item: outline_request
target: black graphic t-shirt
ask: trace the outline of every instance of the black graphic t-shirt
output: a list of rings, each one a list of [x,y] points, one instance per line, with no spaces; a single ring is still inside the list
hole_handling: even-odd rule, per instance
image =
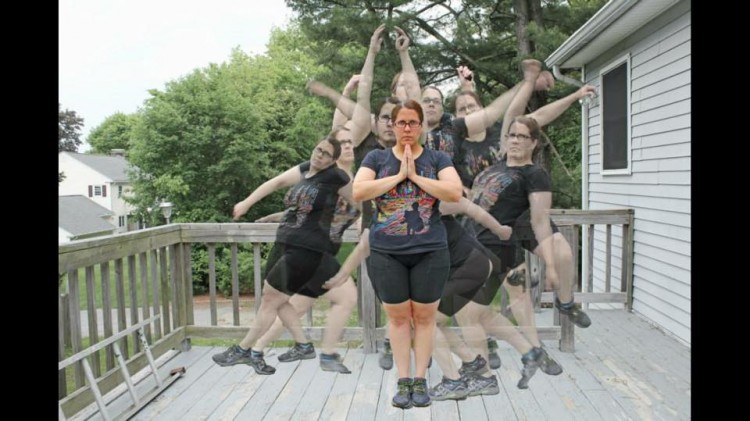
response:
[[[336,254],[341,247],[342,237],[346,229],[350,227],[357,219],[360,215],[360,210],[354,205],[343,197],[339,196],[335,206],[333,218],[331,222],[330,236],[330,240],[333,246],[332,254]],[[303,174],[310,170],[310,162],[308,161],[299,165],[301,173]]]
[[[375,199],[376,215],[370,226],[370,249],[392,254],[415,254],[447,248],[445,228],[440,220],[439,199],[435,198],[408,179],[403,181],[387,192]],[[372,169],[378,179],[397,174],[400,169],[401,163],[390,148],[386,150],[376,150],[369,153],[362,162],[362,166]],[[454,165],[445,153],[424,149],[422,153],[415,161],[416,170],[421,176],[436,179],[439,172],[443,169]]]
[[[551,179],[545,170],[534,164],[519,166],[507,167],[507,161],[504,159],[487,168],[476,177],[471,192],[471,200],[488,212],[500,223],[504,225],[514,226],[516,219],[531,207],[528,198],[530,193],[537,192],[551,191]],[[481,225],[475,223],[474,227],[480,242],[485,245],[510,244],[506,241],[502,241],[488,229]]]
[[[379,142],[376,136],[371,131],[361,144],[354,149],[355,157],[355,173],[359,168],[365,156],[372,150],[383,150],[385,149]],[[361,230],[369,226],[374,216],[375,208],[374,204],[372,200],[366,200],[361,203],[362,209],[362,219]]]
[[[299,168],[304,177],[301,181],[289,189],[284,199],[285,211],[276,234],[276,241],[321,252],[332,252],[333,248],[330,239],[331,226],[337,201],[339,197],[338,190],[350,181],[349,176],[334,164],[310,177],[306,177],[309,167],[309,161],[306,170],[302,172],[302,163]]]
[[[384,148],[380,143],[375,135],[371,131],[360,144],[354,148],[355,164],[355,173],[364,158],[371,150],[378,149],[382,150]]]
[[[454,119],[451,113],[443,113],[439,126],[427,133],[425,138],[424,147],[427,149],[445,152],[451,159],[454,157],[456,147],[454,143],[453,128],[451,121]]]
[[[468,130],[464,118],[457,118],[453,120],[453,131],[456,147],[456,152],[453,158],[456,169],[464,186],[471,188],[475,177],[486,168],[492,165],[500,160],[502,121],[498,121],[487,129],[485,139],[479,142],[467,140]]]

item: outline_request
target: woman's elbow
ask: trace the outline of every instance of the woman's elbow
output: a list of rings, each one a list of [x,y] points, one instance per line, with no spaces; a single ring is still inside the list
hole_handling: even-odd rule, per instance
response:
[[[461,201],[460,200],[463,196],[463,190],[462,185],[463,184],[459,183],[456,185],[451,187],[451,188],[448,192],[446,199],[446,201],[453,203],[457,202]]]
[[[352,189],[352,197],[354,201],[359,202],[365,200],[365,195],[363,189],[355,184]]]

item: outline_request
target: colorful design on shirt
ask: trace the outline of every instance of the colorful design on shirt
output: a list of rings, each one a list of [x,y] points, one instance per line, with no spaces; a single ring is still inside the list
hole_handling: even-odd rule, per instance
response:
[[[331,223],[330,236],[331,241],[335,243],[341,243],[341,239],[345,230],[359,217],[360,211],[343,197],[339,196],[334,213],[334,215]]]
[[[436,199],[433,197],[429,196],[416,200],[409,198],[393,198],[389,201],[388,206],[383,208],[378,214],[375,230],[383,232],[384,234],[400,236],[407,235],[420,235],[429,232],[429,221],[432,214],[432,207]]]
[[[438,150],[444,152],[449,155],[452,159],[454,155],[454,141],[451,132],[446,128],[439,128],[431,131],[427,133],[426,138],[425,146],[427,149]]]
[[[466,173],[470,178],[474,178],[485,169],[492,165],[500,160],[500,145],[492,145],[481,151],[476,151],[472,149],[467,150],[464,156],[464,166]]]
[[[429,221],[431,217],[433,207],[437,199],[427,193],[410,180],[405,180],[380,197],[378,204],[378,212],[375,230],[379,230],[388,235],[420,235],[429,231]],[[419,165],[417,171],[424,177],[436,179],[436,168],[424,168]],[[389,176],[388,168],[384,167],[377,177],[381,178]]]
[[[287,225],[291,228],[298,228],[302,226],[306,220],[309,214],[313,209],[314,204],[319,192],[317,185],[305,184],[301,185],[299,184],[289,190],[285,196],[284,203],[287,208],[286,214],[294,213],[296,217],[295,221],[286,221],[281,223]]]
[[[472,188],[471,195],[473,202],[488,211],[497,201],[500,194],[510,185],[521,176],[515,173],[488,171],[479,174],[475,180]]]

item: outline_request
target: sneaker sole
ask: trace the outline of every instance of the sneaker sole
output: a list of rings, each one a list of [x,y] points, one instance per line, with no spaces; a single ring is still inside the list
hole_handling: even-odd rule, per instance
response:
[[[235,365],[243,364],[247,364],[249,363],[244,361],[232,362],[233,363],[219,362],[214,360],[214,362],[218,365],[223,367],[227,367]]]
[[[469,396],[468,392],[467,394],[463,394],[457,395],[454,394],[442,396],[443,397],[430,396],[433,401],[455,400],[464,400]]]
[[[314,353],[312,354],[307,354],[295,359],[286,359],[282,360],[281,358],[278,358],[278,361],[283,362],[292,362],[296,361],[303,360],[315,359],[318,355]]]
[[[260,370],[256,368],[250,364],[247,365],[249,365],[253,368],[257,375],[271,375],[275,374],[275,370],[272,372],[265,372]]]
[[[413,406],[411,401],[409,401],[409,403],[404,406],[399,405],[392,401],[391,403],[393,407],[399,408],[402,409],[408,409],[412,407]]]
[[[490,395],[495,395],[500,393],[499,391],[499,387],[495,387],[490,389],[485,389],[471,393],[469,393],[469,396]]]
[[[349,374],[352,372],[348,369],[345,369],[333,367],[326,367],[322,365],[320,367],[323,371],[336,372],[343,374]]]
[[[431,400],[424,404],[417,404],[415,401],[413,404],[414,407],[427,407],[431,405]]]

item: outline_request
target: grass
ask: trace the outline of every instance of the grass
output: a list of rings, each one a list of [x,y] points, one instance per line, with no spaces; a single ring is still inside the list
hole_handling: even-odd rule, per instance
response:
[[[93,287],[95,308],[102,308],[102,273],[101,265],[95,265],[93,268]],[[123,259],[122,270],[122,280],[124,295],[125,307],[131,307],[130,291],[131,289],[130,280],[131,269],[127,259]],[[79,270],[78,277],[79,301],[79,308],[85,311],[88,307],[87,301],[89,293],[87,287],[85,270]],[[117,308],[117,293],[116,270],[114,262],[110,262],[109,267],[109,274],[110,304],[112,308]],[[142,305],[142,282],[140,276],[140,259],[136,258],[134,267],[132,269],[135,279],[135,284],[138,304]],[[153,294],[153,289],[150,268],[150,264],[147,262],[148,286],[147,296],[149,304],[152,304]],[[60,287],[60,291],[68,291],[68,277],[64,276]]]

